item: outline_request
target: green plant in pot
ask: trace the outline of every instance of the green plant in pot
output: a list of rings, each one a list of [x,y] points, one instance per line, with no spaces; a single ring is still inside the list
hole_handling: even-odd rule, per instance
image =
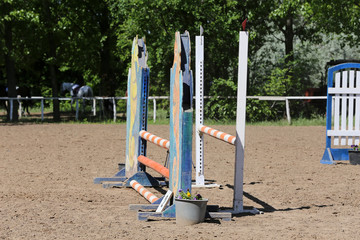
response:
[[[351,145],[351,147],[352,149],[348,151],[349,156],[350,164],[355,165],[360,165],[360,147],[357,145]]]
[[[186,192],[180,189],[177,196],[175,197],[176,215],[176,224],[184,226],[187,225],[191,225],[203,222],[205,218],[208,199],[204,199],[200,194],[192,195],[188,188]]]

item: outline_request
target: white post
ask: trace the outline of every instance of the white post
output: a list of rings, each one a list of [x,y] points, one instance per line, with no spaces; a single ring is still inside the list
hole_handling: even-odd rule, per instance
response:
[[[113,105],[113,121],[116,122],[116,113],[117,115],[116,108],[116,104],[114,96],[112,99]]]
[[[18,99],[19,107],[18,111],[19,119],[23,118],[22,117],[22,102],[19,100]]]
[[[92,106],[93,112],[93,116],[96,116],[96,98],[93,98],[93,108]]]
[[[235,163],[234,186],[234,190],[233,209],[234,213],[243,212],[243,182],[244,160],[245,134],[246,112],[246,102],[247,80],[247,73],[248,51],[248,32],[240,31],[239,36],[239,51],[238,74],[237,105],[236,128],[236,140],[235,144],[236,148],[235,155]]]
[[[75,115],[76,122],[78,120],[79,110],[79,105],[78,98],[76,98],[76,117]]]
[[[45,120],[44,119],[44,100],[42,97],[41,102],[41,121]]]
[[[156,120],[156,100],[154,97],[153,102],[153,121],[155,124]]]
[[[203,126],[203,103],[204,91],[203,93],[204,85],[203,87],[204,81],[204,36],[196,36],[195,42],[196,48],[196,56],[195,60],[196,64],[196,94],[196,118],[195,123],[196,139],[196,185],[202,186],[205,185],[204,168],[204,149],[203,134],[198,130],[201,124]]]
[[[286,112],[288,123],[291,124],[290,108],[289,103],[289,99],[287,98],[285,98],[286,104]]]

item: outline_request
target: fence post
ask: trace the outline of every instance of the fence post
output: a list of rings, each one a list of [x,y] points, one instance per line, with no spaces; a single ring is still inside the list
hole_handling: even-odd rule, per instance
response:
[[[93,98],[93,116],[96,116],[96,98]]]
[[[44,119],[44,100],[42,97],[41,102],[41,121],[45,120]]]
[[[286,112],[288,123],[291,124],[291,117],[290,112],[289,99],[287,98],[285,98],[286,104]]]
[[[76,118],[75,116],[77,122],[78,119],[79,109],[79,105],[77,97],[76,100]]]
[[[22,102],[19,100],[17,100],[19,104],[18,115],[19,115],[19,119],[23,118],[22,117]]]
[[[155,124],[156,120],[156,100],[154,97],[153,102],[153,121]]]
[[[13,99],[10,99],[10,121],[12,121],[13,117]]]
[[[116,114],[117,116],[116,108],[116,104],[114,96],[112,99],[113,103],[113,121],[116,122]]]

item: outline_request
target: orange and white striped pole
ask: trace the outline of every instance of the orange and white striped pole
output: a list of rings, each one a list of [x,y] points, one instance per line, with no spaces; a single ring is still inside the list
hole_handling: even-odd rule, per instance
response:
[[[146,166],[151,168],[156,171],[162,175],[167,178],[169,178],[169,169],[154,161],[142,155],[141,154],[138,158],[138,161]]]
[[[130,183],[131,187],[138,192],[144,197],[151,203],[153,203],[159,199],[158,197],[157,197],[152,193],[145,188],[135,180],[132,180]]]
[[[143,130],[142,129],[139,133],[141,138],[142,138],[155,144],[166,149],[169,149],[170,147],[170,141],[166,139],[159,137],[148,132]]]
[[[201,132],[209,135],[224,141],[226,142],[234,145],[235,143],[236,137],[226,133],[220,131],[203,125],[200,125],[198,130]]]

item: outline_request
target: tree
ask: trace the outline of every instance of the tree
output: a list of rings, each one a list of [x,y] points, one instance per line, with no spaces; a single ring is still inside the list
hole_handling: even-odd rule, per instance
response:
[[[357,46],[360,39],[360,2],[357,0],[312,0],[311,5],[313,10],[314,16],[313,18],[317,25],[319,25],[323,33],[328,34],[330,33],[338,35],[345,42],[353,46]]]
[[[57,61],[57,51],[58,43],[55,36],[56,32],[53,30],[57,29],[56,25],[58,21],[56,14],[57,6],[57,1],[53,2],[50,0],[42,0],[42,13],[41,18],[44,28],[46,47],[46,61],[48,68],[52,91],[52,97],[56,98],[59,96],[58,92],[57,69],[56,63]],[[53,117],[55,121],[60,121],[60,108],[58,99],[53,99]]]
[[[3,65],[5,74],[1,74],[5,76],[6,80],[3,84],[8,87],[8,97],[16,97],[16,86],[21,82],[18,82],[18,76],[21,70],[29,61],[28,55],[29,47],[25,42],[31,42],[31,40],[27,41],[29,38],[26,33],[28,33],[28,29],[24,23],[28,23],[30,27],[32,22],[36,21],[36,18],[31,10],[27,1],[17,1],[7,0],[0,3],[0,39],[1,43],[0,54],[0,66]],[[14,105],[12,118],[15,122],[18,118],[17,113],[18,106],[17,101],[13,101]],[[8,112],[8,119],[10,117]]]
[[[4,22],[4,37],[6,50],[5,55],[5,63],[7,83],[8,93],[8,97],[15,97],[17,96],[16,91],[16,84],[15,65],[13,55],[13,21],[14,21],[10,16],[11,10],[12,12],[12,7],[11,3],[7,2],[4,5],[5,12],[6,16]],[[17,101],[13,101],[14,105],[13,109],[13,116],[11,116],[14,121],[18,120],[17,108],[18,109]],[[9,113],[8,114],[8,118],[10,118]]]

